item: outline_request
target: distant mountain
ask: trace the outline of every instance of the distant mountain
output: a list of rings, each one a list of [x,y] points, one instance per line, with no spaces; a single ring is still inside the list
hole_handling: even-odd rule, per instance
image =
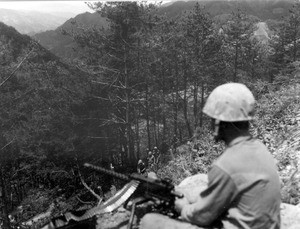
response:
[[[33,34],[44,31],[54,29],[61,25],[68,19],[71,17],[71,13],[58,14],[42,13],[34,11],[20,11],[8,9],[0,9],[0,21],[7,25],[12,26],[19,32],[23,34]]]
[[[36,42],[31,37],[27,35],[20,34],[16,29],[1,22],[0,23],[0,72],[0,82],[8,81],[2,86],[0,103],[6,100],[5,99],[4,95],[9,95],[10,97],[18,97],[18,93],[25,93],[26,90],[41,91],[48,90],[56,96],[58,96],[57,101],[60,99],[59,94],[55,94],[56,90],[63,94],[67,93],[68,95],[72,91],[76,91],[78,97],[80,97],[84,92],[83,88],[89,88],[87,81],[88,74],[73,66],[68,64]],[[15,94],[15,90],[19,92]]]
[[[238,8],[242,9],[247,14],[251,15],[256,18],[257,21],[276,20],[281,20],[288,12],[294,2],[293,0],[217,0],[201,0],[199,1],[178,1],[170,2],[166,4],[162,4],[157,13],[161,15],[165,15],[169,18],[179,18],[185,11],[191,11],[197,2],[204,6],[207,12],[215,18],[222,21],[226,21],[227,16]],[[86,28],[95,26],[96,27],[107,27],[108,23],[106,19],[102,17],[97,13],[85,13],[76,16],[76,17],[69,20],[55,30],[48,31],[36,34],[32,37],[35,39],[42,45],[53,53],[62,58],[71,59],[76,58],[81,51],[80,49],[70,36],[62,34],[62,30],[79,32],[83,31],[77,28],[81,27]]]
[[[1,53],[0,58],[0,64],[3,68],[7,65],[13,65],[13,63],[18,61],[18,58],[26,53],[32,47],[33,41],[28,35],[23,35],[19,33],[16,29],[1,22],[0,23],[0,35],[1,33],[0,40],[1,47],[0,49]],[[58,58],[53,54],[48,51],[40,45],[36,45],[35,48],[38,54],[39,58],[36,60],[45,61],[54,61]]]
[[[83,31],[81,28],[97,27],[98,28],[105,28],[109,25],[105,18],[101,17],[99,13],[91,13],[85,12],[87,13],[80,14],[75,17],[68,20],[63,24],[54,30],[50,30],[48,31],[35,34],[33,37],[36,40],[44,47],[53,53],[62,58],[73,58],[77,56],[81,49],[77,45],[73,40],[71,36],[67,35],[64,31],[74,33],[80,33]]]
[[[295,1],[293,0],[201,0],[197,1],[179,1],[172,2],[165,4],[160,8],[158,12],[172,18],[180,16],[183,12],[192,10],[196,3],[197,2],[201,5],[205,7],[206,11],[210,13],[213,17],[218,16],[224,14],[228,14],[238,8],[242,9],[246,13],[253,16],[257,17],[263,21],[270,19],[276,19],[280,20],[282,17],[287,15],[289,9]]]
[[[24,69],[28,74],[28,71],[37,71],[40,69],[30,69],[34,64],[41,65],[39,64],[45,65],[49,62],[52,66],[55,65],[55,69],[64,69],[65,71],[70,73],[70,75],[78,75],[82,74],[78,72],[78,69],[74,69],[74,67],[67,64],[55,55],[33,40],[30,36],[19,33],[16,29],[11,26],[6,25],[0,21],[0,45],[0,67],[5,68],[10,68],[16,64],[20,62],[20,58],[22,59],[26,54],[30,53],[30,49],[32,54],[25,60],[27,60],[22,66],[28,61],[29,65],[28,69]],[[22,69],[19,69],[18,72],[22,72]],[[60,74],[59,70],[58,70],[57,74]]]

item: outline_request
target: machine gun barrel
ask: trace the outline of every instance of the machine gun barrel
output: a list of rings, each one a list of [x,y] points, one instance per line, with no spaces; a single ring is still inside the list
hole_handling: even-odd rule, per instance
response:
[[[120,173],[118,173],[112,170],[110,170],[97,166],[87,163],[85,163],[84,166],[88,168],[90,168],[99,172],[102,173],[109,175],[113,177],[115,177],[121,180],[128,182],[131,180],[130,177]]]
[[[87,163],[83,165],[88,168],[90,168],[101,173],[103,173],[111,176],[124,181],[128,182],[131,180],[136,180],[140,182],[143,190],[145,190],[149,193],[150,191],[152,196],[155,195],[156,190],[159,194],[160,198],[164,197],[168,197],[170,194],[175,197],[182,198],[183,194],[179,193],[174,190],[174,186],[171,182],[167,180],[159,179],[148,178],[136,173],[129,175],[128,176],[120,173],[97,166]]]

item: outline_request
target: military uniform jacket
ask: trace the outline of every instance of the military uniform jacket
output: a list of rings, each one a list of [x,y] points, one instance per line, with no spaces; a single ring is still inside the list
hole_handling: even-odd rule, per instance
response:
[[[206,189],[200,193],[200,195],[196,202],[189,205],[184,206],[181,213],[183,219],[199,226],[209,226],[216,220],[222,220],[224,229],[240,228],[243,229],[280,229],[280,183],[274,159],[265,146],[260,141],[247,136],[237,138],[231,142],[223,154],[216,160],[208,174],[208,185]]]

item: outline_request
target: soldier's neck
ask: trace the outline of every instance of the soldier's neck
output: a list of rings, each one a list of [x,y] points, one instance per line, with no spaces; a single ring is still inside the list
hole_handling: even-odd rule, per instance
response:
[[[251,136],[248,130],[245,130],[241,131],[229,131],[227,132],[229,133],[225,134],[224,139],[225,143],[227,146],[231,144],[234,140],[240,137],[242,137]]]

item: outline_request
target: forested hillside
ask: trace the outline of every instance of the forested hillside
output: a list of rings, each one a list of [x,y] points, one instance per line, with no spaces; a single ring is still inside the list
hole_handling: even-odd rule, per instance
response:
[[[180,16],[183,12],[192,10],[196,3],[200,4],[203,7],[209,12],[212,17],[225,14],[229,14],[238,8],[242,10],[247,14],[258,18],[263,21],[270,19],[278,20],[282,17],[287,16],[290,8],[294,2],[293,0],[235,0],[231,1],[215,0],[202,0],[198,1],[173,1],[175,2],[159,9],[159,14],[165,14],[172,18]]]
[[[167,18],[180,20],[181,16],[192,11],[196,3],[200,4],[200,6],[205,8],[205,10],[213,20],[220,20],[225,23],[229,14],[238,9],[242,9],[244,13],[261,22],[270,21],[277,21],[288,15],[289,10],[294,2],[293,0],[280,0],[276,1],[260,0],[227,1],[217,0],[201,0],[199,1],[176,1],[165,4],[162,2],[156,9],[155,14],[162,15]],[[90,27],[107,28],[107,22],[105,17],[101,17],[97,12],[93,13],[87,13],[81,14],[67,21],[62,25],[57,28],[57,29],[35,34],[33,38],[37,40],[40,44],[56,55],[64,59],[71,60],[77,59],[80,54],[81,50],[74,41],[71,34],[84,32],[84,28],[86,29]]]
[[[21,35],[11,27],[1,24],[0,75],[1,104],[0,119],[2,128],[1,137],[1,163],[4,194],[2,198],[8,212],[17,217],[18,223],[46,210],[53,201],[58,206],[50,213],[55,216],[65,211],[94,205],[102,198],[107,198],[111,185],[121,188],[109,178],[90,173],[81,168],[83,161],[106,167],[113,166],[116,171],[135,172],[137,160],[146,157],[146,149],[159,148],[162,154],[161,160],[155,171],[161,176],[170,176],[176,182],[189,175],[207,171],[215,157],[221,153],[222,145],[217,145],[211,140],[210,121],[201,111],[207,96],[216,86],[226,82],[240,82],[246,84],[253,92],[257,101],[256,118],[252,125],[253,135],[264,141],[278,161],[278,167],[285,182],[297,167],[299,113],[300,42],[300,3],[295,3],[281,21],[268,20],[264,23],[240,9],[226,15],[226,21],[212,16],[198,3],[191,10],[174,19],[158,13],[157,6],[134,2],[102,2],[94,4],[94,9],[108,21],[108,28],[83,28],[84,33],[72,33],[72,37],[82,51],[76,62],[66,64],[28,37]],[[298,182],[283,185],[289,189],[282,191],[286,193],[285,202],[299,204]],[[201,150],[199,154],[192,154],[191,149],[197,143]],[[95,191],[93,196],[86,186]]]
[[[86,159],[93,154],[95,149],[104,148],[104,146],[98,143],[91,142],[89,138],[93,133],[93,128],[86,128],[89,124],[89,120],[84,118],[91,112],[96,112],[94,108],[90,109],[94,102],[90,94],[92,86],[89,82],[89,75],[74,67],[69,66],[62,62],[54,55],[32,40],[29,36],[21,35],[13,28],[0,23],[0,42],[1,46],[0,53],[0,70],[1,109],[0,113],[1,127],[1,164],[2,203],[5,207],[5,212],[11,212],[20,204],[23,199],[31,193],[36,193],[39,188],[50,189],[54,193],[64,186],[64,194],[75,191],[72,185],[74,182],[72,173],[76,159],[81,160],[82,154]],[[40,210],[40,205],[37,209],[24,205],[24,220]],[[105,111],[97,113],[98,118],[106,112]],[[90,145],[83,147],[88,151],[79,149],[85,144]],[[32,210],[27,212],[28,208]],[[97,128],[97,136],[99,136]]]
[[[72,37],[72,34],[82,33],[85,29],[90,28],[107,28],[107,24],[106,19],[101,17],[98,13],[91,13],[85,12],[87,13],[80,14],[75,17],[68,20],[66,22],[59,26],[54,30],[50,30],[36,34],[32,37],[36,40],[44,47],[56,55],[64,59],[77,59],[80,55],[81,50]]]

